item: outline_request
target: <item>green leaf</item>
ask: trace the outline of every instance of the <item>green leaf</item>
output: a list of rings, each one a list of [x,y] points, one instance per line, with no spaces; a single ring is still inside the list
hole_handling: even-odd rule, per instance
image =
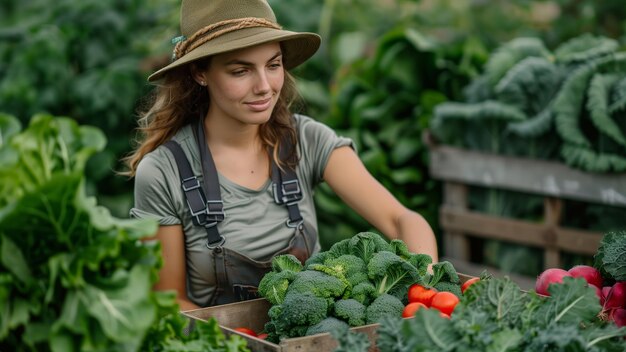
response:
[[[92,318],[98,321],[102,329],[108,338],[114,341],[140,344],[143,332],[152,324],[155,317],[155,308],[150,301],[149,294],[151,287],[149,268],[138,265],[131,270],[126,286],[115,289],[101,288],[89,285],[78,295]]]
[[[22,130],[21,124],[17,118],[11,115],[3,113],[0,113],[0,149],[2,149],[7,143],[12,136],[18,133]]]
[[[413,167],[406,167],[401,169],[396,169],[392,171],[391,176],[392,179],[395,183],[400,185],[415,184],[422,182],[423,178],[422,173],[418,170]]]
[[[20,248],[6,236],[0,236],[0,256],[2,264],[10,271],[14,274],[16,278],[26,285],[30,285],[33,281],[33,277],[31,272]]]
[[[546,299],[542,297],[536,298],[540,300],[545,299],[545,302],[534,312],[534,321],[541,326],[547,326],[553,324],[578,324],[581,322],[592,321],[602,309],[594,289],[588,286],[586,282],[583,278],[576,278],[564,277],[563,284],[555,285],[550,285],[548,289],[550,296]]]
[[[554,53],[557,61],[564,64],[579,63],[585,62],[597,57],[603,56],[616,51],[620,44],[615,40],[610,38],[599,36],[595,36],[590,33],[585,33],[581,35],[564,42],[557,47]]]
[[[626,137],[625,137],[616,121],[610,117],[608,103],[610,98],[609,93],[612,86],[624,75],[616,74],[595,74],[592,78],[588,90],[588,98],[586,106],[590,113],[591,120],[599,131],[607,135],[622,146],[626,147]]]
[[[423,350],[432,351],[454,351],[456,347],[462,343],[461,337],[454,327],[451,320],[441,317],[436,309],[419,309],[412,320],[406,320],[402,327],[402,332],[406,339],[408,344],[413,351]]]

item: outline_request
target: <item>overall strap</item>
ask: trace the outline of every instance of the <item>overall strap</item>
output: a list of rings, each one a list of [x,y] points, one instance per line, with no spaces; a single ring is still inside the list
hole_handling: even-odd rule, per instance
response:
[[[286,223],[288,227],[297,227],[302,224],[303,220],[297,203],[303,198],[302,190],[295,171],[290,168],[279,168],[276,162],[272,161],[272,175],[274,200],[278,204],[282,204],[287,207],[289,218]],[[291,148],[291,139],[285,139],[279,151],[279,159],[283,161],[287,159],[287,154]]]
[[[191,213],[194,225],[199,226],[204,226],[207,232],[207,246],[221,244],[224,240],[217,230],[216,224],[225,217],[222,211],[221,215],[210,208],[210,204],[206,199],[200,183],[198,179],[193,173],[188,160],[181,147],[177,142],[170,140],[164,144],[172,153],[175,158],[181,181],[181,186],[185,195],[188,207]]]
[[[212,157],[209,151],[206,143],[203,125],[203,119],[199,119],[195,129],[193,129],[196,141],[199,149],[202,168],[202,172],[204,180],[203,184],[203,188],[206,199],[207,214],[210,218],[212,222],[209,227],[205,226],[207,230],[207,248],[214,249],[223,245],[225,241],[223,237],[219,233],[217,227],[217,223],[223,221],[225,216],[221,195],[218,174]]]

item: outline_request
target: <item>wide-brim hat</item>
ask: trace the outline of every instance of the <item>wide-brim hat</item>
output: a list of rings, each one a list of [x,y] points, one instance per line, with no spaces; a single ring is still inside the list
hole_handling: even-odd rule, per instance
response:
[[[265,0],[183,0],[181,5],[180,20],[181,36],[173,40],[176,44],[171,63],[155,72],[147,78],[150,82],[163,78],[166,73],[196,60],[218,54],[271,42],[280,42],[282,47],[284,68],[291,69],[301,64],[311,57],[319,48],[321,41],[320,36],[314,33],[302,32],[296,32],[284,30],[278,25],[273,11]]]

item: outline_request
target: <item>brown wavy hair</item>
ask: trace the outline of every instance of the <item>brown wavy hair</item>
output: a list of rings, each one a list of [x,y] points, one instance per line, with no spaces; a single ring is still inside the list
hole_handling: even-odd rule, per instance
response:
[[[210,101],[206,87],[201,86],[192,78],[190,64],[171,72],[158,84],[144,102],[145,109],[139,111],[138,128],[138,137],[134,142],[137,148],[122,160],[128,170],[119,173],[134,178],[139,163],[145,155],[171,139],[182,127],[205,117],[209,107]],[[300,102],[294,77],[285,69],[285,78],[283,87],[269,121],[261,125],[259,130],[261,141],[270,156],[280,168],[288,167],[294,170],[298,160],[296,144],[296,130],[293,122],[291,109],[296,107],[295,103]],[[285,160],[280,160],[278,154],[282,141],[291,141],[291,150],[287,151]],[[210,63],[210,58],[193,64],[200,69],[206,68]]]

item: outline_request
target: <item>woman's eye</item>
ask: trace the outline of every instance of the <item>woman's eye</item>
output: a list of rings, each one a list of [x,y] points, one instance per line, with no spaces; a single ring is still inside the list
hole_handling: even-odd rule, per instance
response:
[[[245,74],[246,70],[234,70],[236,71],[232,71],[231,74],[236,76],[240,76],[244,74]]]

